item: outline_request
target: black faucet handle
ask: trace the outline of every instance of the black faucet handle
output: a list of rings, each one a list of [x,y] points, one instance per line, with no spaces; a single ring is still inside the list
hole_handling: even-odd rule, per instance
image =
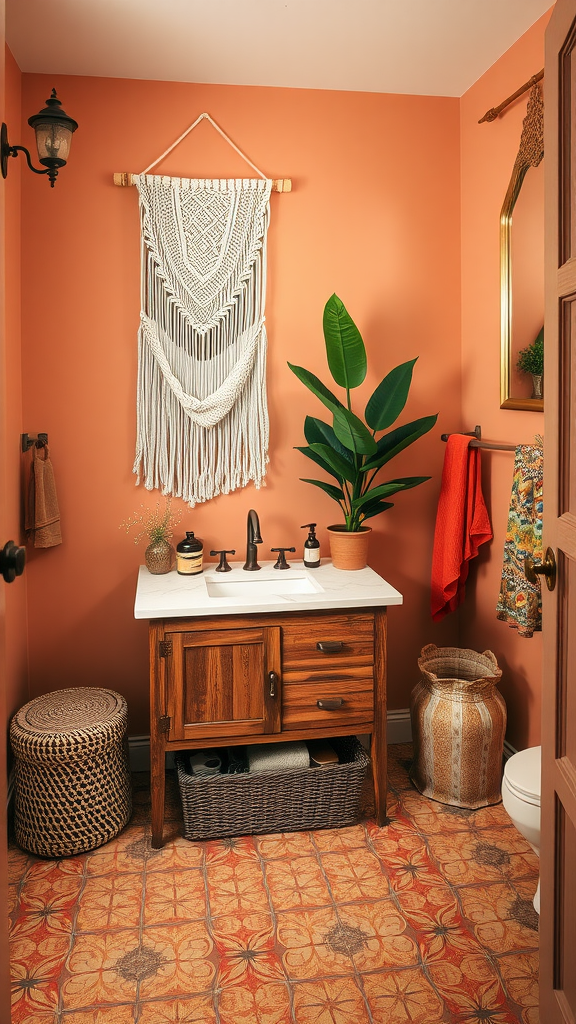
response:
[[[226,556],[228,554],[236,554],[235,549],[210,550],[210,555],[213,556],[220,555],[220,561],[215,570],[217,572],[227,572],[231,571],[231,567],[227,561]]]
[[[294,547],[278,547],[276,548],[270,548],[271,552],[275,553],[278,552],[278,557],[274,567],[276,569],[288,569],[291,567],[286,560],[285,552],[295,552],[296,548]]]

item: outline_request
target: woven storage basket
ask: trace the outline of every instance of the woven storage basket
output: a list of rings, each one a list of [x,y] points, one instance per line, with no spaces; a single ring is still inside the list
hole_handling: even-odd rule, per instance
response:
[[[355,824],[361,816],[361,795],[370,761],[366,752],[355,736],[329,740],[342,762],[325,768],[304,768],[273,772],[259,772],[201,777],[190,775],[186,769],[184,756],[177,754],[176,763],[184,816],[184,836],[192,841],[232,836],[341,827]]]
[[[444,648],[429,645],[423,648],[418,663],[423,677],[412,692],[411,711],[414,757],[410,777],[422,794],[443,803],[469,808],[476,808],[500,802],[503,746],[506,724],[506,705],[496,686],[502,674],[493,653],[486,650],[482,655],[470,649]]]
[[[123,828],[131,815],[131,792],[126,739],[127,705],[123,697],[111,690],[95,688],[76,688],[51,693],[31,701],[18,711],[11,722],[10,737],[15,759],[15,833],[18,844],[32,853],[48,857],[61,857],[88,851],[108,841]]]

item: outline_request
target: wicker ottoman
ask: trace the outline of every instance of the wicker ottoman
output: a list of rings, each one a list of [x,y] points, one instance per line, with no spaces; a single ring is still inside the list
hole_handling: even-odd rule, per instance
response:
[[[15,833],[18,844],[29,852],[46,857],[59,857],[77,854],[96,848],[113,838],[125,825],[131,815],[131,791],[126,741],[127,705],[123,697],[114,691],[97,688],[76,688],[51,693],[29,702],[15,714],[10,727],[10,737],[15,759]]]

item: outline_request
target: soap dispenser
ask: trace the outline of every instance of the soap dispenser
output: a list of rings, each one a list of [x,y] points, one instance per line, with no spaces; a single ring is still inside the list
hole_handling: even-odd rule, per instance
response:
[[[320,545],[315,532],[316,523],[310,523],[300,527],[303,529],[308,529],[309,533],[304,545],[303,560],[305,568],[317,568],[321,565],[320,552]]]
[[[181,575],[194,575],[202,573],[203,569],[203,546],[202,542],[199,538],[195,538],[193,531],[186,531],[186,537],[176,545],[176,563],[177,573]]]

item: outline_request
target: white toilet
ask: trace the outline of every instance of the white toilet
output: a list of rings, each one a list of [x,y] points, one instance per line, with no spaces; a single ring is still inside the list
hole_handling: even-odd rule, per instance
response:
[[[541,761],[541,747],[537,746],[520,751],[507,760],[505,764],[502,785],[502,799],[504,807],[518,830],[522,834],[538,855],[540,846]],[[535,910],[540,913],[540,881],[533,901]]]

